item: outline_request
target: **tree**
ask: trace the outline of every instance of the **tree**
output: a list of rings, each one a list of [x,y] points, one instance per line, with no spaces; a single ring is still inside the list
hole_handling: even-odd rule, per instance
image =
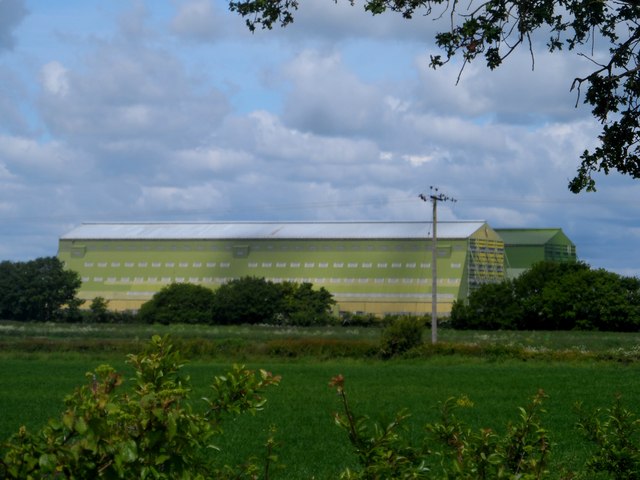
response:
[[[597,270],[584,270],[560,277],[551,282],[542,292],[542,308],[541,315],[549,329],[572,329],[610,331],[638,331],[640,327],[640,279],[622,277],[614,273],[599,269]]]
[[[640,179],[640,12],[640,2],[633,0],[500,0],[473,1],[464,3],[446,0],[365,0],[364,9],[375,16],[391,10],[410,20],[414,15],[450,16],[450,30],[436,34],[435,42],[445,55],[431,55],[431,66],[436,69],[446,64],[456,55],[462,56],[462,69],[470,62],[483,57],[489,69],[498,68],[517,47],[527,46],[533,57],[533,38],[536,33],[548,35],[547,46],[549,52],[587,47],[587,53],[580,51],[578,55],[593,63],[593,68],[587,76],[574,78],[571,87],[583,101],[591,107],[593,115],[601,124],[600,144],[592,151],[585,150],[575,178],[569,182],[569,189],[575,193],[595,190],[594,173],[614,170]],[[275,25],[285,26],[293,22],[299,4],[298,0],[230,0],[229,9],[246,18],[246,24],[252,32],[258,27],[270,29]],[[601,61],[593,52],[593,44],[608,46],[608,57]]]
[[[244,277],[225,283],[214,292],[213,322],[219,324],[242,324],[277,323],[277,315],[283,311],[283,297],[281,288],[277,284],[258,277]]]
[[[76,293],[82,283],[77,272],[65,269],[63,263],[56,257],[42,257],[31,261],[23,262],[11,262],[5,261],[0,263],[0,318],[27,321],[35,320],[42,321],[49,321],[59,319],[63,306],[77,307]]]
[[[467,329],[507,330],[518,329],[522,322],[524,311],[521,303],[515,294],[513,282],[509,280],[495,284],[487,284],[472,292],[466,300],[458,300],[453,303],[450,319],[452,328]]]
[[[312,284],[305,282],[300,284],[291,282],[276,283],[260,277],[243,277],[224,284],[214,292],[213,322],[219,324],[255,324],[259,323],[274,324],[283,324],[303,326],[326,324],[332,322],[331,309],[335,302],[331,293],[324,289],[314,290]]]
[[[93,299],[89,307],[91,314],[91,320],[96,323],[106,323],[109,319],[108,300],[102,297],[98,296]]]
[[[314,290],[312,284],[307,282],[299,283],[289,282],[285,282],[280,285],[283,296],[283,308],[282,315],[284,323],[301,326],[318,325],[324,325],[332,321],[331,309],[336,302],[333,298],[332,294],[323,287],[318,290]]]
[[[188,283],[174,283],[164,287],[152,297],[152,299],[142,305],[138,313],[139,320],[148,323],[159,323],[163,324],[176,323],[211,323],[214,300],[214,292],[206,287]]]
[[[521,275],[514,282],[514,293],[516,300],[522,307],[522,317],[517,328],[526,329],[567,329],[558,325],[554,319],[542,314],[545,308],[543,292],[550,286],[555,285],[564,277],[583,271],[589,271],[590,267],[586,264],[581,262],[569,263],[562,263],[543,261],[535,264]]]
[[[515,280],[485,285],[472,292],[467,301],[456,301],[451,312],[452,327],[464,329],[584,330],[617,331],[638,331],[640,327],[640,280],[632,277],[625,277],[600,269],[594,270],[584,263],[567,263],[539,262]]]

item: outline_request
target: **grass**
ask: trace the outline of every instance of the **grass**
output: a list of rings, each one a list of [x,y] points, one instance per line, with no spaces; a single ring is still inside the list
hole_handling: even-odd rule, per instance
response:
[[[606,362],[548,362],[496,361],[433,358],[425,361],[325,361],[273,362],[251,366],[267,368],[283,376],[281,385],[269,391],[267,408],[255,416],[245,416],[228,422],[219,444],[222,448],[221,459],[228,463],[240,462],[248,456],[261,453],[271,425],[277,426],[278,454],[286,468],[280,479],[335,478],[345,466],[353,465],[355,460],[345,434],[333,424],[332,415],[339,407],[336,395],[328,386],[329,378],[338,373],[345,375],[347,392],[355,411],[383,422],[390,420],[397,411],[407,407],[412,413],[407,432],[416,441],[422,437],[424,424],[438,419],[438,403],[451,396],[467,395],[474,403],[473,408],[460,411],[460,415],[474,428],[489,427],[500,430],[517,416],[517,406],[524,406],[540,387],[549,395],[544,423],[553,434],[555,471],[563,467],[578,468],[586,457],[586,445],[578,440],[574,426],[576,419],[572,409],[575,402],[581,400],[588,406],[609,406],[617,392],[632,406],[640,394],[640,364],[622,365]],[[2,360],[0,371],[0,438],[6,438],[25,422],[33,430],[61,412],[63,397],[85,381],[84,372],[96,366],[96,362],[78,357],[45,362],[20,358]],[[195,361],[186,367],[193,380],[195,399],[205,396],[212,375],[224,372],[230,364]]]
[[[283,377],[281,385],[269,391],[267,408],[255,416],[245,416],[228,422],[219,443],[221,460],[232,464],[259,453],[272,425],[277,426],[278,455],[286,467],[278,479],[335,479],[343,468],[354,465],[355,459],[345,433],[333,424],[333,413],[340,408],[336,394],[327,387],[330,378],[339,373],[345,375],[347,393],[355,411],[386,423],[398,411],[406,407],[412,414],[406,426],[408,435],[417,442],[423,438],[424,424],[438,420],[438,403],[452,396],[467,395],[475,405],[458,413],[473,428],[488,427],[503,431],[506,425],[541,387],[549,396],[543,421],[554,441],[553,471],[579,468],[585,461],[588,446],[576,434],[573,405],[580,400],[588,407],[608,407],[618,392],[632,409],[640,395],[640,335],[591,332],[461,332],[441,328],[439,347],[426,346],[412,357],[384,362],[374,358],[338,358],[341,349],[357,350],[353,345],[376,345],[381,331],[373,329],[335,328],[290,329],[259,326],[247,327],[23,324],[4,322],[0,324],[0,438],[6,438],[24,424],[33,431],[63,410],[63,397],[85,381],[84,373],[105,362],[123,370],[126,349],[140,346],[153,334],[169,334],[190,349],[192,360],[186,367],[193,380],[195,400],[207,395],[207,387],[213,375],[225,372],[233,362],[241,361],[254,368],[266,368]],[[272,349],[247,350],[247,346],[270,345]],[[295,349],[296,359],[277,349]],[[217,344],[216,355],[205,349],[208,344]],[[319,357],[318,348],[330,349]]]

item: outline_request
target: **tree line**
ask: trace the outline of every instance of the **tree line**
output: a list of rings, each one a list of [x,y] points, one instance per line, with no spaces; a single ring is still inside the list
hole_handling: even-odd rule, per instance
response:
[[[118,312],[109,309],[108,301],[98,296],[82,308],[84,302],[75,296],[82,283],[78,273],[64,268],[64,264],[55,257],[45,257],[26,262],[0,261],[0,319],[21,321],[112,322],[231,324],[263,324],[304,326],[334,324],[339,322],[334,310],[336,303],[331,293],[323,288],[315,289],[311,283],[273,282],[257,277],[244,277],[230,281],[214,291],[202,286],[186,283],[166,285],[136,312]],[[468,297],[454,302],[448,325],[456,329],[501,330],[567,330],[640,331],[640,278],[623,276],[601,269],[593,269],[585,263],[564,263],[540,262],[518,277],[494,284],[486,284],[473,291]],[[351,315],[341,319],[344,324],[364,326],[386,326],[389,322]]]
[[[640,280],[635,277],[626,277],[601,269],[593,269],[583,262],[569,263],[539,262],[515,279],[506,280],[500,283],[483,285],[469,295],[468,299],[454,302],[451,314],[451,326],[458,329],[515,330],[583,330],[616,331],[638,331],[640,327]]]
[[[202,286],[186,283],[173,284],[166,286],[154,295],[152,299],[141,306],[137,316],[140,321],[150,323],[164,323],[245,324],[265,324],[306,326],[327,324],[336,321],[331,309],[336,303],[331,293],[324,288],[314,289],[311,283],[295,283],[291,282],[275,283],[259,277],[244,277],[227,282],[214,291]]]
[[[0,261],[0,319],[20,321],[45,321],[78,322],[85,321],[98,323],[132,321],[153,323],[255,324],[259,323],[302,326],[326,324],[336,322],[332,310],[336,300],[325,288],[314,289],[312,284],[287,282],[277,283],[254,277],[246,277],[230,281],[215,290],[189,283],[178,283],[167,285],[158,292],[136,312],[117,312],[109,309],[108,301],[101,297],[96,297],[82,310],[84,302],[76,297],[82,280],[77,272],[65,269],[64,264],[56,257],[43,257],[31,261],[21,262]]]

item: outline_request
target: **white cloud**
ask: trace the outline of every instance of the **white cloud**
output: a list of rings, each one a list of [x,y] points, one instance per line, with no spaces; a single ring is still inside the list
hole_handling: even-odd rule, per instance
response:
[[[434,160],[434,157],[431,155],[403,155],[403,159],[408,162],[414,167],[424,165],[422,164],[428,163]]]
[[[304,1],[292,27],[249,35],[242,19],[209,0],[121,3],[86,0],[81,10],[86,25],[73,16],[72,4],[38,5],[21,28],[10,27],[19,47],[0,68],[4,89],[0,94],[0,220],[15,237],[0,253],[11,259],[55,251],[57,236],[78,222],[89,220],[299,220],[421,220],[430,218],[429,208],[416,196],[433,184],[460,201],[438,211],[442,219],[484,219],[494,226],[560,226],[578,245],[578,253],[596,266],[633,270],[630,259],[640,258],[636,238],[640,199],[636,182],[619,176],[603,177],[596,196],[572,196],[565,187],[576,169],[581,151],[592,145],[599,129],[585,108],[574,109],[575,97],[567,91],[571,78],[587,66],[576,55],[536,55],[536,71],[531,75],[528,53],[524,48],[493,73],[478,63],[467,67],[458,86],[455,62],[437,71],[428,70],[428,54],[434,53],[433,33],[444,26],[420,16],[409,21],[390,13],[373,18],[348,2]]]
[[[183,38],[206,43],[215,41],[221,37],[225,29],[224,23],[219,12],[217,11],[214,3],[210,0],[182,0],[179,4],[177,12],[171,23],[171,30],[177,35]]]
[[[69,90],[68,70],[60,63],[55,60],[44,65],[41,72],[42,84],[46,92],[54,96],[64,97],[68,94]]]
[[[34,181],[44,179],[57,180],[79,178],[86,175],[91,166],[90,156],[83,156],[57,141],[43,143],[32,138],[0,135],[0,156],[3,160],[5,169],[11,176],[16,176]]]
[[[201,211],[210,210],[211,214],[223,210],[227,207],[224,196],[214,186],[207,184],[184,187],[166,186],[142,187],[140,196],[136,202],[136,208],[145,211],[164,210],[169,212],[182,211],[192,211],[196,205]]]
[[[48,88],[44,90],[41,100],[42,114],[48,128],[56,135],[89,148],[104,147],[112,152],[121,142],[138,147],[148,145],[196,145],[204,141],[214,130],[229,109],[227,99],[213,87],[200,85],[198,81],[190,77],[179,59],[165,51],[141,45],[127,45],[116,43],[100,43],[86,60],[84,68],[71,70],[52,63],[45,69]]]
[[[331,135],[350,135],[378,129],[378,125],[390,109],[386,103],[384,93],[375,86],[363,82],[344,65],[338,53],[324,55],[317,51],[306,50],[299,55],[284,70],[293,87],[285,100],[283,118],[286,123],[302,130]]]

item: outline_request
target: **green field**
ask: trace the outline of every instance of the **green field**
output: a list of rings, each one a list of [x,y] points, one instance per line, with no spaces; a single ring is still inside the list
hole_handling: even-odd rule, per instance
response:
[[[311,357],[288,360],[277,358],[242,359],[251,367],[266,368],[283,377],[280,386],[269,389],[267,408],[255,416],[242,417],[227,424],[225,435],[220,439],[221,457],[227,463],[239,462],[250,454],[258,454],[272,424],[277,427],[278,452],[285,469],[278,478],[334,478],[346,466],[353,465],[354,459],[345,433],[333,424],[332,414],[340,407],[335,392],[328,388],[328,380],[337,373],[345,375],[347,392],[356,411],[382,421],[390,420],[399,409],[408,408],[411,412],[407,434],[416,441],[422,437],[424,424],[438,419],[437,403],[451,396],[467,395],[474,403],[474,408],[460,410],[459,415],[472,426],[503,430],[508,421],[517,417],[517,407],[525,404],[541,387],[549,396],[543,421],[552,435],[554,470],[580,467],[587,454],[587,446],[576,434],[573,406],[577,400],[589,406],[609,406],[618,392],[633,410],[640,393],[640,363],[635,360],[639,336],[634,334],[604,334],[569,332],[520,332],[471,333],[442,330],[443,341],[500,343],[524,345],[532,351],[565,350],[585,353],[584,359],[577,354],[564,361],[550,361],[543,356],[539,359],[456,354],[387,361],[349,358],[319,361]],[[85,381],[84,373],[105,362],[124,369],[123,354],[99,352],[27,353],[9,349],[0,355],[0,438],[6,438],[22,424],[34,429],[61,411],[63,397]],[[289,334],[273,329],[228,329],[197,327],[200,337],[215,339],[242,336],[264,341],[274,335],[295,335],[299,338],[358,336],[353,330],[298,330]],[[207,386],[212,376],[224,372],[237,358],[193,359],[186,368],[192,377],[196,399],[206,395]],[[131,338],[135,331],[140,339],[146,338],[149,329],[179,336],[177,327],[159,329],[145,326],[114,327],[111,333],[98,327],[91,335],[77,325],[75,335],[90,338]],[[73,336],[74,326],[28,325],[33,329],[50,329],[49,339],[69,340]],[[30,335],[6,334],[12,329],[4,328],[0,342],[25,341]],[[609,352],[615,361],[597,361],[585,354],[592,351]],[[361,334],[374,341],[380,333],[369,329]],[[188,336],[194,332],[181,327]],[[66,335],[59,333],[66,327]]]

